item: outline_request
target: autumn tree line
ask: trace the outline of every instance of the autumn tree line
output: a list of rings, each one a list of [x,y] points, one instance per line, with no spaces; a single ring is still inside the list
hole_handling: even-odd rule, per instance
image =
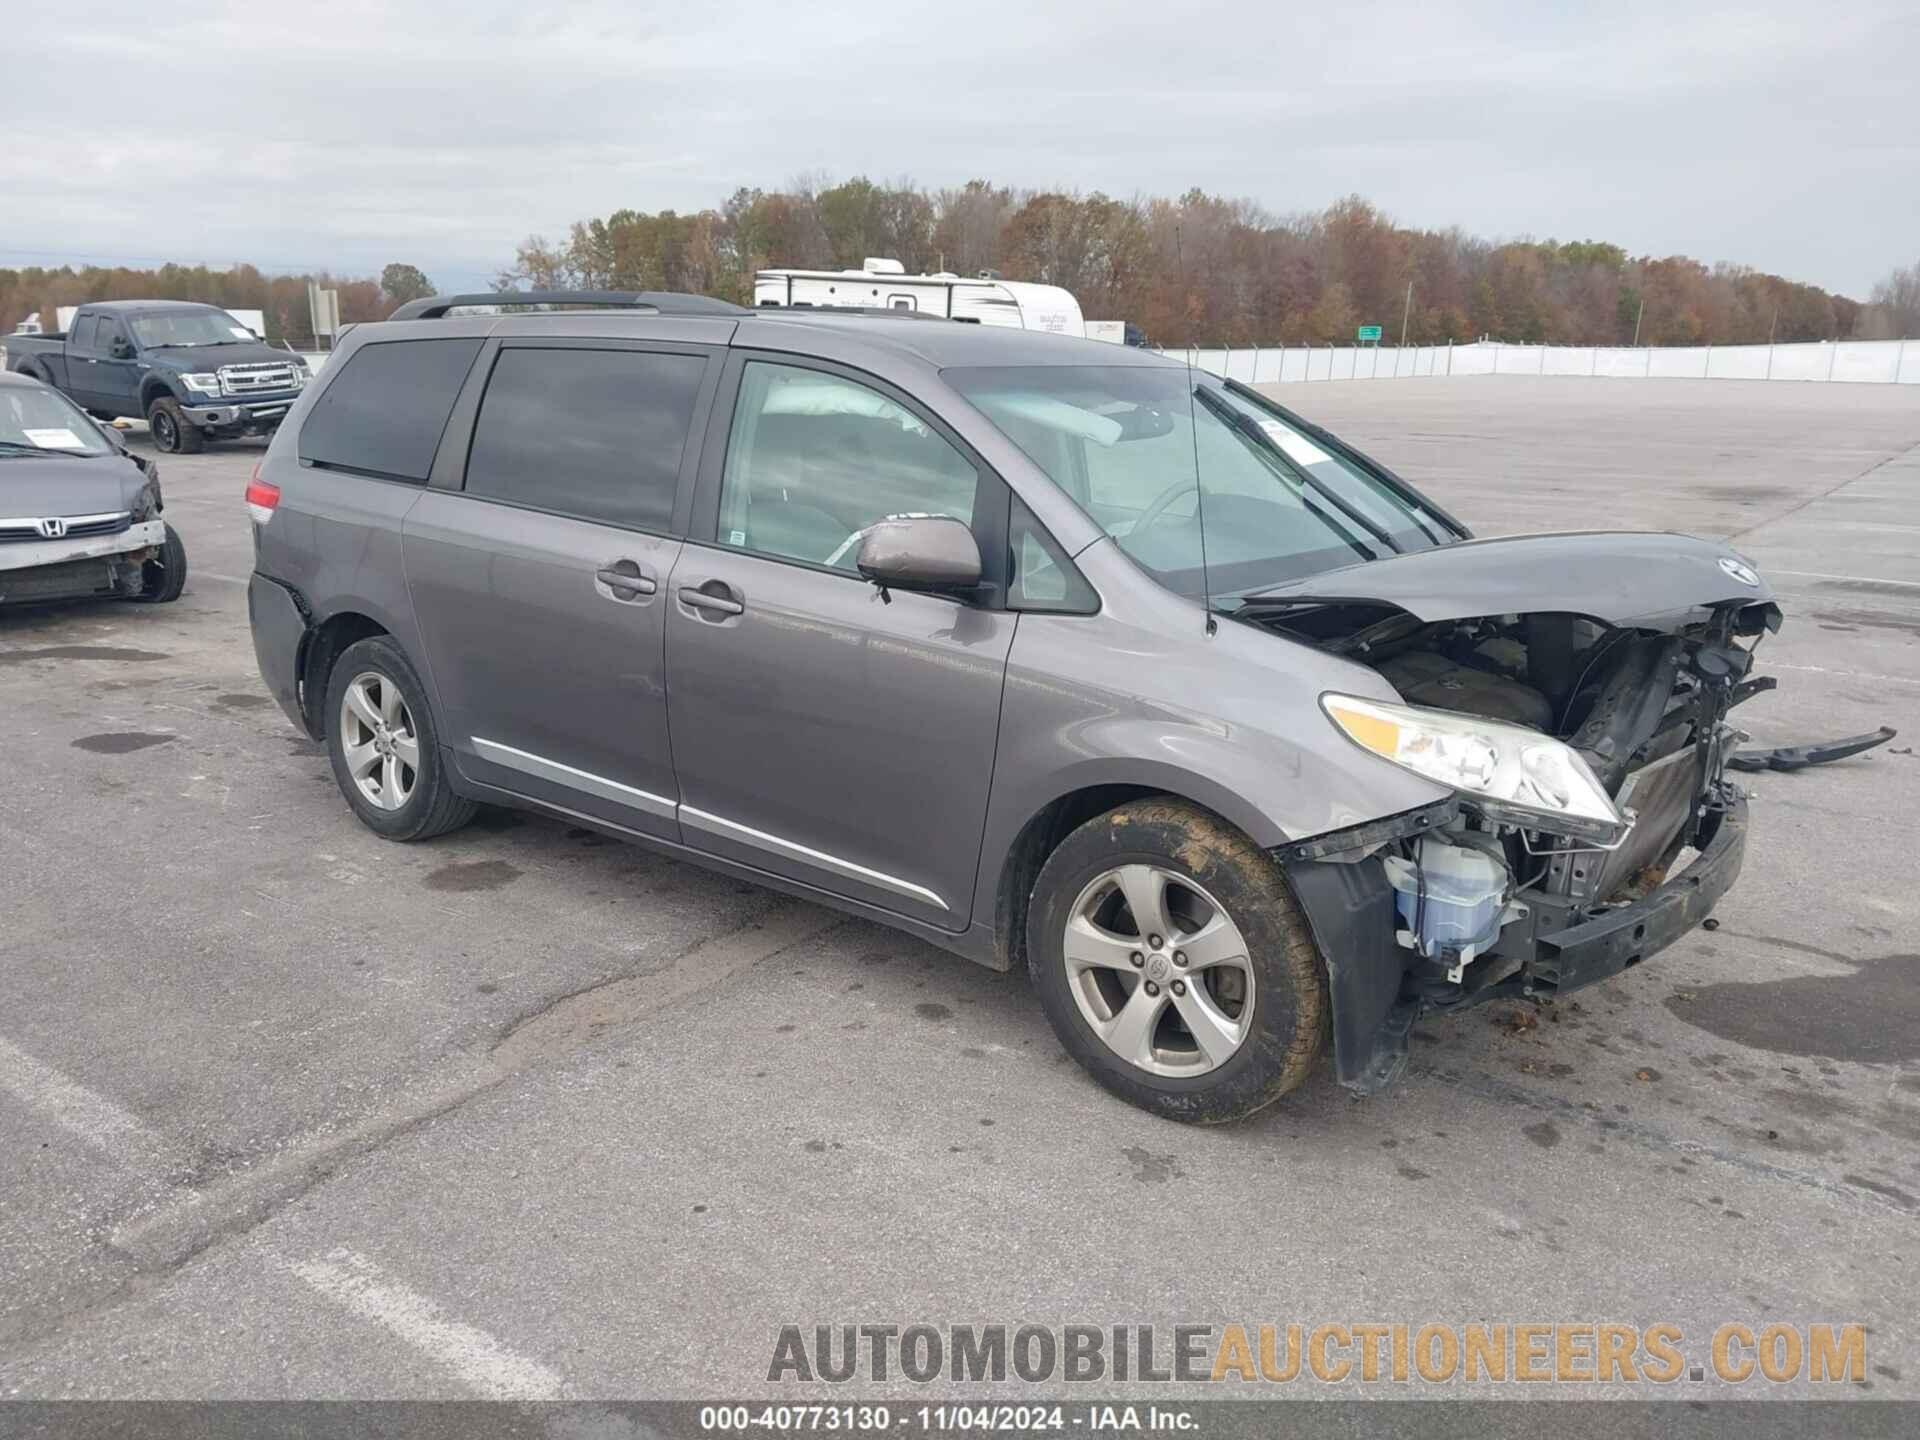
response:
[[[1489,241],[1455,229],[1401,227],[1357,195],[1317,213],[1282,217],[1253,203],[1191,191],[1176,199],[1018,190],[981,180],[937,190],[858,177],[838,184],[803,178],[779,190],[737,189],[720,207],[689,213],[624,210],[574,223],[563,240],[529,237],[498,276],[497,287],[656,289],[697,292],[750,303],[754,271],[765,267],[858,268],[867,255],[894,258],[912,272],[983,273],[1060,285],[1075,294],[1088,318],[1130,320],[1159,345],[1351,344],[1357,325],[1380,324],[1388,342],[1457,343],[1485,337],[1518,343],[1688,345],[1920,336],[1920,264],[1891,273],[1866,303],[1741,266],[1637,255],[1604,241]],[[244,264],[228,270],[173,266],[157,270],[0,270],[0,333],[31,311],[98,299],[158,296],[264,310],[270,339],[310,344],[304,277],[269,276]],[[321,279],[338,290],[343,321],[376,320],[432,285],[414,266],[392,264],[379,279]]]
[[[1318,214],[1278,216],[1253,203],[1192,191],[1176,199],[1017,191],[981,180],[940,191],[857,178],[831,186],[803,179],[777,191],[739,189],[719,208],[687,214],[625,210],[574,224],[563,242],[529,238],[499,284],[692,290],[750,302],[753,272],[764,267],[858,268],[865,256],[894,257],[911,272],[997,273],[1062,286],[1076,295],[1089,319],[1125,319],[1164,345],[1351,343],[1358,325],[1379,324],[1391,344],[1405,331],[1409,343],[1462,342],[1485,336],[1511,342],[1627,345],[1635,340],[1656,345],[1759,343],[1920,334],[1920,312],[1896,313],[1752,269],[1679,257],[1636,257],[1605,241],[1487,241],[1456,229],[1424,230],[1399,226],[1361,197],[1348,197]]]

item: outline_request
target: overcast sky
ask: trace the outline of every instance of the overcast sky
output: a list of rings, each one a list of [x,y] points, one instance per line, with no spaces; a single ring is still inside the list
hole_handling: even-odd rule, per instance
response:
[[[369,274],[393,259],[417,263],[445,289],[481,284],[510,260],[516,241],[622,207],[702,209],[744,184],[773,188],[806,171],[953,185],[979,175],[1009,185],[1152,195],[1200,187],[1294,213],[1358,191],[1405,225],[1461,227],[1492,238],[1606,238],[1636,252],[1739,262],[1862,297],[1892,266],[1920,261],[1920,3],[1887,0],[1696,7],[1685,4],[1398,4],[1103,0],[1099,3],[653,3],[565,0],[540,17],[522,0],[337,0],[325,5],[12,0],[0,21],[0,264],[251,260],[265,267]]]

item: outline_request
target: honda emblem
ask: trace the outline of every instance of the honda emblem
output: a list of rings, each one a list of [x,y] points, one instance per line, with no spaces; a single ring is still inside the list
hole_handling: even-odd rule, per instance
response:
[[[57,517],[37,519],[34,526],[38,534],[44,538],[53,539],[63,538],[67,533],[67,520]]]

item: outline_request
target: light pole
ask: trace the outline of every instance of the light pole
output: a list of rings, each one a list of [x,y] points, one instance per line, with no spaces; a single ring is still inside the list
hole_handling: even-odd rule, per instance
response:
[[[1406,344],[1410,314],[1411,298],[1413,290],[1413,283],[1410,279],[1407,286],[1405,305],[1403,309],[1403,324],[1400,342],[1400,348],[1404,349]],[[1397,370],[1398,355],[1396,356],[1396,374]]]

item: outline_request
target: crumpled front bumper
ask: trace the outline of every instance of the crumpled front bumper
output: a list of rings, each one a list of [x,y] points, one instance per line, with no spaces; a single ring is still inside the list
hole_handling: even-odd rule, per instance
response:
[[[0,604],[35,604],[136,594],[142,582],[143,565],[165,542],[165,523],[158,519],[135,524],[113,535],[0,543]]]
[[[78,539],[56,539],[0,544],[0,572],[29,569],[145,549],[164,544],[165,526],[161,519],[137,523],[116,534]]]
[[[1345,852],[1349,835],[1370,846],[1390,832],[1414,833],[1445,824],[1452,802],[1277,852],[1328,969],[1336,1072],[1340,1083],[1364,1095],[1390,1085],[1405,1070],[1408,1035],[1416,1018],[1427,1009],[1451,1010],[1500,998],[1552,998],[1600,982],[1658,953],[1698,926],[1737,879],[1743,864],[1748,825],[1747,801],[1737,786],[1728,786],[1724,806],[1704,821],[1699,853],[1685,869],[1637,901],[1590,916],[1555,907],[1549,898],[1524,890],[1516,898],[1529,903],[1531,917],[1504,930],[1493,953],[1521,963],[1512,975],[1450,1004],[1424,999],[1409,983],[1411,952],[1397,943],[1393,893],[1377,856],[1343,862],[1320,856]]]
[[[1535,991],[1559,994],[1599,982],[1664,949],[1703,921],[1741,873],[1748,826],[1747,800],[1736,788],[1734,801],[1719,814],[1716,827],[1692,863],[1643,898],[1555,932],[1535,931],[1533,957],[1525,970]]]

